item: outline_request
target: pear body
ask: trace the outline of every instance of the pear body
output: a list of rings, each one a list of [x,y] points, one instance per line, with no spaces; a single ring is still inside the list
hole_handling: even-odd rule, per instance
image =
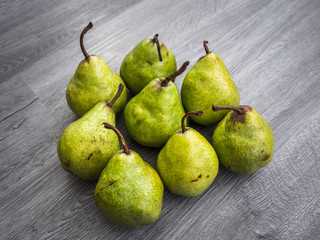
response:
[[[192,121],[205,126],[214,124],[219,122],[228,112],[227,110],[215,112],[211,111],[212,104],[218,105],[239,106],[240,98],[238,90],[222,60],[213,52],[209,52],[208,54],[198,60],[198,61],[190,70],[186,75],[181,88],[181,96],[183,105],[187,112],[196,109],[201,109],[203,112],[202,118],[198,118],[195,116],[191,116]]]
[[[57,147],[58,154],[62,167],[66,170],[75,174],[85,180],[93,180],[98,179],[102,171],[105,167],[112,156],[119,151],[120,147],[117,135],[115,134],[113,130],[105,129],[102,123],[107,122],[115,125],[115,114],[113,110],[106,105],[106,102],[100,102],[93,107],[90,111],[86,113],[83,117],[72,123],[64,130],[60,136]]]
[[[117,91],[120,83],[124,85],[124,89],[121,95],[114,105],[113,108],[116,113],[123,109],[126,103],[127,97],[127,89],[121,77],[111,70],[103,59],[97,56],[90,56],[88,60],[83,60],[78,66],[76,71],[74,75],[71,79],[69,84],[67,88],[66,94],[67,102],[70,108],[77,116],[81,117],[99,102],[104,101],[109,102],[113,98]]]
[[[181,104],[176,86],[170,81],[166,87],[161,87],[161,79],[155,79],[148,84],[142,91],[130,100],[125,108],[124,113],[125,125],[131,137],[137,142],[142,145],[150,147],[163,147],[167,141],[181,126],[181,119],[185,113],[182,104]]]
[[[157,169],[164,184],[172,193],[188,197],[194,197],[199,195],[209,187],[215,178],[218,172],[219,164],[217,155],[215,151],[208,141],[198,132],[191,128],[188,128],[183,134],[180,129],[171,137],[159,153],[157,161]]]
[[[113,156],[99,178],[95,191],[95,199],[98,206],[108,221],[119,226],[131,228],[154,223],[158,218],[160,214],[162,206],[163,190],[164,189],[163,184],[157,172],[136,153],[130,150],[130,154],[126,154],[122,151],[119,152]]]
[[[234,111],[228,113],[222,121],[218,125],[214,132],[212,140],[213,146],[217,153],[220,163],[229,170],[242,174],[250,174],[263,167],[269,164],[273,155],[274,143],[272,130],[268,124],[261,115],[259,115],[255,109],[251,108],[242,116],[237,115]]]
[[[132,50],[127,54],[122,63],[120,69],[120,75],[128,87],[132,92],[136,94],[140,92],[149,82],[157,78],[169,76],[177,70],[176,60],[174,55],[171,50],[164,45],[160,40],[159,42],[162,61],[159,60],[159,56],[156,43],[151,39],[144,39]]]

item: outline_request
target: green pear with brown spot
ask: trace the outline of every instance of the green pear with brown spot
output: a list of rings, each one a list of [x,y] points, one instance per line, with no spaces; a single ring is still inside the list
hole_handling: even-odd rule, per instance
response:
[[[227,106],[216,106],[212,106],[213,111],[227,110],[231,110],[218,125],[213,135],[212,144],[218,155],[220,163],[226,168],[234,172],[242,174],[250,174],[269,164],[272,158],[274,149],[274,142],[272,130],[266,120],[252,107],[245,105],[241,105],[237,107]]]
[[[95,189],[95,200],[100,210],[108,221],[116,225],[129,228],[133,228],[154,223],[158,218],[161,212],[164,186],[157,172],[135,152],[129,149],[121,133],[111,124],[104,122],[105,128],[112,129],[117,133],[123,144],[123,150],[116,153],[110,160],[108,164],[101,174]]]
[[[183,196],[190,197],[194,197],[199,195],[205,191],[211,184],[215,178],[218,172],[219,164],[217,154],[211,145],[202,135],[192,128],[184,126],[185,118],[190,115],[201,116],[202,111],[193,111],[188,113],[183,117],[181,122],[182,128],[173,135],[159,153],[157,161],[157,169],[165,185],[172,193]]]
[[[175,85],[171,80],[181,74],[185,70],[189,63],[188,61],[183,64],[181,68],[173,74],[165,78],[159,78],[152,81],[138,94],[129,101],[124,110],[124,115],[125,125],[131,137],[140,144],[149,147],[163,147],[168,140],[180,127],[180,119],[184,116],[185,112],[180,100],[178,91]]]
[[[113,124],[115,124],[115,113],[112,107],[123,91],[123,85],[120,84],[118,91],[114,97],[109,103],[102,101],[98,103],[88,112],[82,117],[65,128],[65,129],[60,136],[57,147],[57,152],[63,168],[68,171],[73,173],[84,180],[94,180],[98,179],[101,173],[111,158],[120,148],[119,142],[116,134],[112,130],[104,129],[103,122],[108,121]]]
[[[88,54],[83,45],[83,39],[86,32],[93,27],[91,21],[86,28],[82,32],[80,36],[80,44],[82,52],[86,58],[80,62],[75,72],[68,85],[66,93],[66,97],[68,105],[73,112],[79,117],[81,117],[92,108],[100,101],[110,101],[116,93],[120,83],[124,86],[124,90],[118,100],[113,107],[115,113],[117,113],[124,108],[127,98],[127,89],[121,77],[111,70],[105,61],[101,58],[97,56]]]
[[[205,126],[214,124],[219,122],[229,111],[225,110],[217,112],[213,112],[211,108],[212,104],[238,106],[240,102],[240,98],[238,90],[222,60],[220,59],[218,55],[208,49],[207,41],[204,41],[204,47],[206,51],[206,55],[200,58],[186,75],[181,88],[181,96],[183,105],[186,111],[191,111],[194,109],[202,109],[204,115],[200,118],[191,115],[192,120],[197,123]]]
[[[128,87],[133,93],[138,94],[148,83],[157,78],[164,77],[168,76],[174,73],[177,69],[176,60],[174,55],[171,50],[158,40],[158,34],[156,34],[153,39],[148,38],[143,40],[133,49],[127,54],[122,63],[120,69],[120,75]]]

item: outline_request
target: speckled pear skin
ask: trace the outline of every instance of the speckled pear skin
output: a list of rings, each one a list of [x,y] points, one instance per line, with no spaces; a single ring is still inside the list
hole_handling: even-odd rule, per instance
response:
[[[66,94],[67,102],[70,108],[77,116],[81,117],[99,102],[104,101],[109,102],[113,98],[117,91],[120,83],[124,85],[124,89],[121,95],[114,105],[113,108],[116,113],[123,109],[126,103],[127,99],[127,89],[121,77],[111,70],[103,59],[97,56],[90,56],[88,60],[83,60],[78,66],[76,71],[74,75],[71,79],[69,84],[67,88]]]
[[[157,161],[157,169],[164,184],[172,193],[188,197],[194,197],[199,195],[209,187],[218,173],[219,165],[217,154],[209,142],[199,133],[192,128],[188,127],[186,132],[182,133],[181,130],[177,131],[168,141],[159,153]]]
[[[219,105],[238,106],[240,102],[240,98],[238,90],[222,60],[214,53],[212,51],[206,55],[198,60],[198,61],[190,70],[186,75],[181,88],[181,96],[183,105],[187,112],[196,109],[200,109],[204,112],[201,118],[198,118],[192,114],[191,119],[195,122],[202,125],[208,126],[219,122],[228,112],[227,110],[215,112],[213,112],[211,108],[213,103]]]
[[[229,112],[225,117],[218,125],[214,132],[212,140],[213,146],[217,153],[220,163],[229,170],[242,174],[250,174],[263,167],[269,164],[273,155],[274,146],[273,133],[268,123],[264,119],[253,107],[252,110],[245,113],[244,122],[239,122],[232,120],[232,114],[235,114],[234,111]]]
[[[115,155],[113,156],[99,178],[95,191],[95,199],[98,206],[107,220],[116,225],[129,228],[133,228],[154,223],[158,218],[161,212],[164,186],[157,172],[136,153],[131,150],[129,156],[122,151],[120,151]]]
[[[167,47],[159,40],[162,59],[160,62],[156,43],[151,39],[144,39],[132,50],[127,54],[123,61],[121,65],[120,71],[120,75],[128,87],[132,92],[136,94],[140,92],[149,82],[157,78],[169,76],[177,70],[176,60],[174,55],[171,50]]]
[[[181,120],[185,113],[182,105],[180,101],[178,92],[176,86],[170,81],[166,87],[161,87],[161,79],[155,79],[148,84],[143,90],[129,101],[124,110],[124,115],[125,125],[131,137],[140,144],[149,147],[163,147],[167,141],[181,126]]]
[[[104,169],[111,157],[119,151],[120,147],[117,135],[113,130],[105,129],[102,123],[107,122],[114,125],[115,123],[115,114],[113,110],[106,105],[106,102],[100,102],[93,107],[90,111],[86,113],[83,117],[72,123],[64,130],[60,136],[57,147],[58,154],[62,167],[66,170],[73,173],[84,180],[94,180],[98,179],[103,169]]]

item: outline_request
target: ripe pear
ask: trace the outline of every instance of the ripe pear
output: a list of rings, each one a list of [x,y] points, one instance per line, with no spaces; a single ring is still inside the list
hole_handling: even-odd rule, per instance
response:
[[[131,228],[154,223],[158,218],[161,212],[164,186],[157,172],[135,152],[128,149],[128,146],[119,130],[110,124],[105,122],[105,127],[114,130],[122,141],[124,150],[117,153],[111,158],[108,164],[101,174],[95,189],[95,199],[98,206],[107,220],[119,226]]]
[[[115,124],[115,113],[112,107],[123,91],[123,85],[120,83],[118,91],[114,98],[108,103],[102,101],[98,103],[88,112],[84,116],[72,123],[64,130],[60,136],[57,147],[58,154],[62,167],[66,170],[75,174],[79,177],[85,180],[93,180],[98,179],[102,171],[105,167],[110,159],[120,148],[119,142],[116,134],[111,130],[105,129],[102,123],[105,121],[109,121],[110,123]]]
[[[77,116],[81,117],[99,102],[102,101],[110,101],[116,93],[120,83],[124,86],[124,90],[118,100],[113,107],[115,113],[117,113],[124,108],[127,98],[127,89],[121,77],[111,70],[103,59],[97,56],[92,55],[90,56],[86,51],[83,44],[83,39],[86,32],[94,26],[90,21],[88,26],[83,30],[80,36],[80,43],[81,49],[85,57],[85,59],[81,61],[77,68],[75,73],[71,79],[66,92],[66,96],[67,102],[70,108]]]
[[[148,38],[143,40],[132,50],[127,54],[123,61],[121,65],[120,71],[120,75],[131,91],[136,94],[140,92],[148,83],[154,79],[168,76],[174,73],[177,69],[176,60],[174,55],[170,49],[165,46],[162,42],[158,40],[158,34],[156,34],[153,39]]]
[[[202,116],[202,111],[193,111],[186,114],[182,119],[181,123],[182,125],[182,129],[177,131],[168,141],[159,153],[157,161],[157,169],[165,185],[172,193],[188,197],[194,197],[199,195],[209,187],[215,178],[218,172],[219,164],[217,154],[209,142],[199,133],[195,130],[189,127],[187,128],[184,126],[185,118],[190,115]]]
[[[204,41],[204,47],[206,51],[206,55],[200,58],[187,74],[182,85],[181,92],[181,96],[183,105],[188,112],[194,109],[202,109],[204,115],[200,118],[191,115],[192,120],[197,123],[205,126],[214,124],[219,122],[228,112],[227,110],[217,112],[213,112],[211,109],[212,103],[222,105],[239,106],[240,98],[238,90],[222,60],[214,53],[208,50],[207,41]]]
[[[171,80],[182,73],[186,68],[190,62],[185,62],[179,70],[166,78],[158,78],[153,80],[138,94],[130,100],[125,108],[124,113],[125,125],[130,135],[134,140],[142,145],[150,147],[162,147],[167,141],[180,127],[180,119],[184,116],[185,112],[179,98],[178,90]]]
[[[220,163],[229,170],[242,174],[250,174],[263,167],[269,164],[273,156],[274,144],[272,129],[262,116],[252,107],[245,105],[241,105],[237,107],[225,106],[212,106],[213,111],[227,110],[231,110],[218,125],[213,135],[212,143],[218,155]]]

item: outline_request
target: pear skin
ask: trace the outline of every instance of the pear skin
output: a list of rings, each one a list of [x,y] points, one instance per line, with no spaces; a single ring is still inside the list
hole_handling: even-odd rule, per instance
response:
[[[213,135],[212,142],[213,146],[217,153],[220,163],[226,168],[234,172],[242,174],[250,174],[263,167],[267,166],[270,162],[272,158],[274,149],[274,142],[272,130],[266,121],[256,110],[249,106],[241,105],[237,107],[213,106],[214,111],[218,111],[228,109],[234,110],[229,112],[218,125]]]
[[[122,63],[120,69],[120,75],[130,90],[131,91],[136,94],[140,92],[148,83],[157,78],[164,77],[168,76],[174,73],[177,69],[176,60],[174,55],[171,50],[158,40],[158,34],[156,34],[153,39],[148,38],[143,40],[132,50],[127,54]]]
[[[157,161],[157,169],[165,185],[172,193],[187,197],[194,197],[199,195],[205,191],[212,183],[218,173],[219,165],[217,154],[211,145],[200,133],[189,127],[187,128],[183,127],[182,130],[177,131],[168,141],[159,153]]]
[[[202,109],[204,115],[200,118],[193,116],[190,117],[196,123],[207,126],[217,123],[228,113],[228,110],[213,112],[211,108],[212,104],[223,105],[238,106],[240,102],[240,98],[238,90],[222,60],[214,53],[208,50],[207,41],[205,41],[204,44],[207,54],[199,59],[186,75],[181,88],[181,96],[183,105],[187,112],[196,109]]]
[[[154,223],[158,218],[161,212],[164,186],[158,174],[148,163],[144,162],[140,156],[136,152],[129,150],[120,132],[117,129],[124,146],[124,150],[117,153],[111,158],[108,164],[101,174],[95,189],[95,199],[98,206],[107,220],[116,225],[129,228],[133,228]],[[105,123],[106,127],[110,128],[111,124]]]
[[[127,98],[127,89],[123,81],[120,76],[113,72],[102,58],[93,55],[91,56],[85,51],[83,44],[83,38],[85,33],[93,27],[92,23],[90,23],[83,31],[80,38],[80,43],[82,51],[85,57],[85,59],[80,62],[75,73],[71,79],[66,92],[66,97],[68,105],[73,112],[79,117],[83,116],[87,112],[99,102],[102,101],[110,101],[116,93],[119,85],[120,84],[124,85],[124,90],[118,100],[113,107],[116,114],[117,113],[124,108]]]

